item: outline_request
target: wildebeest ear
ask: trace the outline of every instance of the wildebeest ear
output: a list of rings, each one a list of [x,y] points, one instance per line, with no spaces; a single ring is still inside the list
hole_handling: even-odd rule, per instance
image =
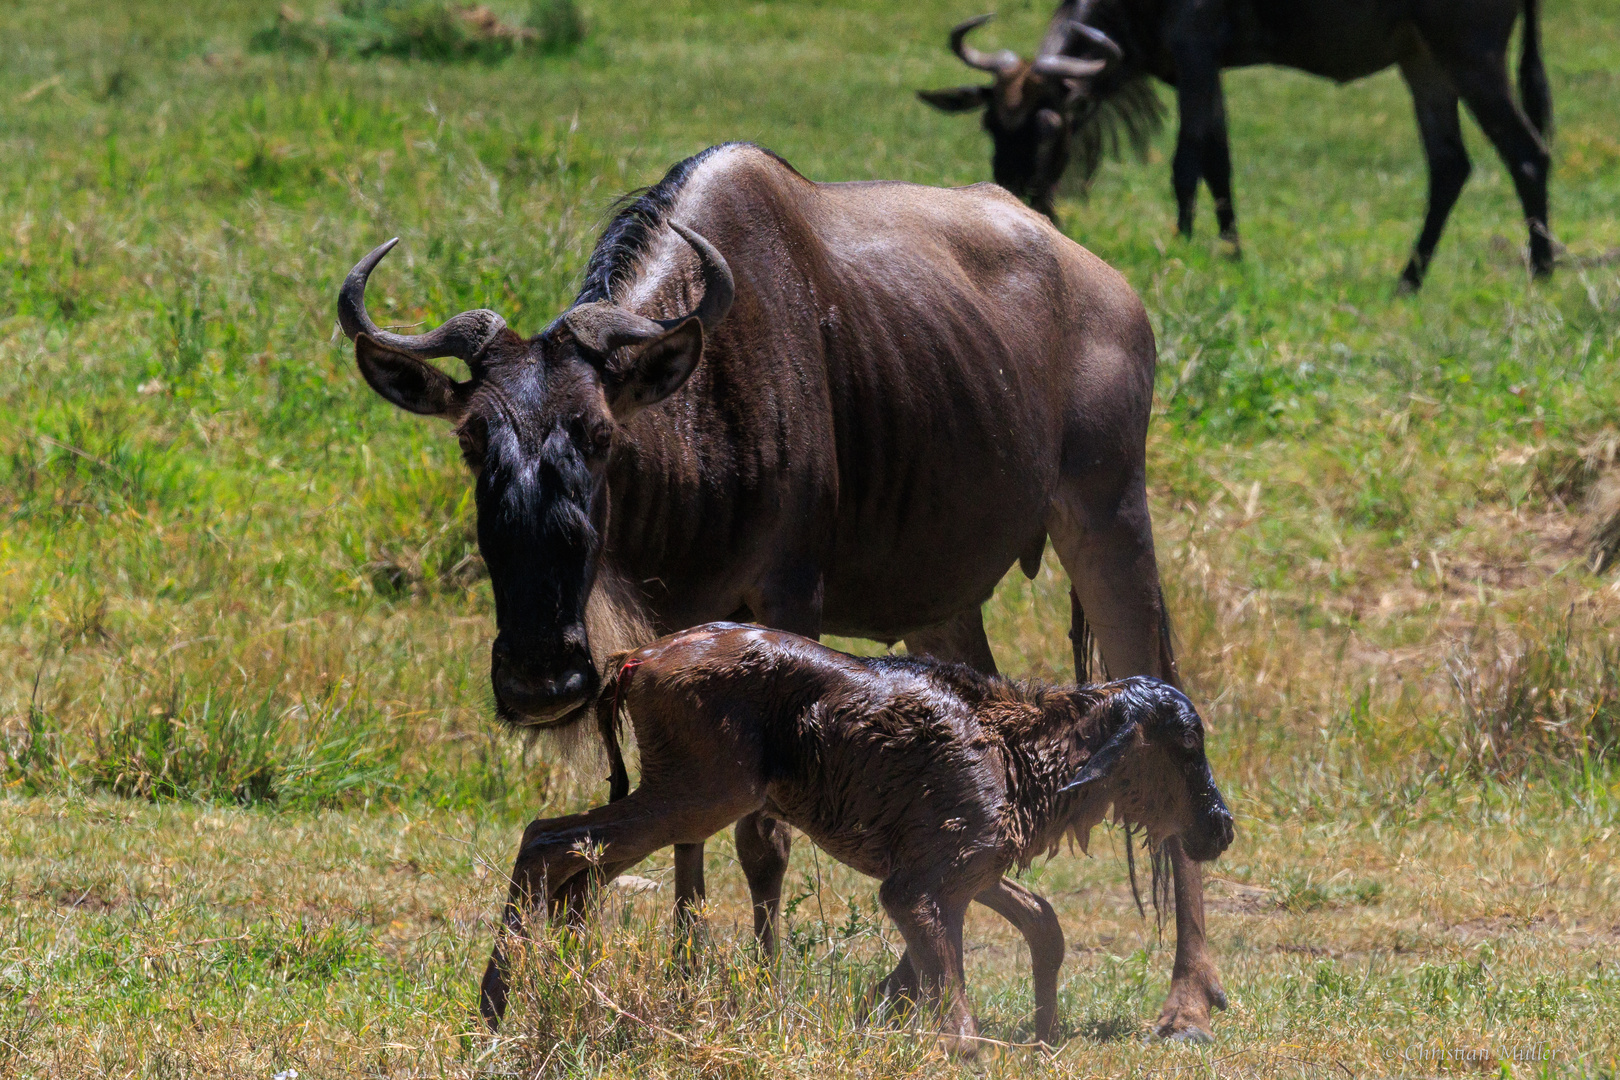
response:
[[[463,408],[465,384],[457,382],[434,366],[406,353],[392,349],[361,333],[355,337],[356,360],[363,377],[378,394],[401,409],[421,415],[439,416],[452,421],[459,419]]]
[[[1072,781],[1063,787],[1060,792],[1074,791],[1098,780],[1104,779],[1110,775],[1134,740],[1138,726],[1135,720],[1127,720],[1113,736],[1087,761],[1080,774]]]
[[[923,101],[944,112],[953,113],[969,111],[982,107],[990,100],[991,88],[983,86],[961,86],[947,89],[918,91],[918,97]]]
[[[610,408],[616,419],[622,422],[641,409],[661,401],[676,392],[690,376],[701,358],[704,337],[701,321],[694,315],[644,343],[626,348],[604,373],[604,384]]]

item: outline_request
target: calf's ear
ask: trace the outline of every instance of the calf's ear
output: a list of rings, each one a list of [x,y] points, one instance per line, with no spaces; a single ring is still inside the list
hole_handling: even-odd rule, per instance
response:
[[[355,337],[356,360],[363,377],[378,394],[401,409],[421,415],[438,416],[454,421],[460,417],[464,403],[465,384],[457,382],[434,366],[414,356],[389,348],[362,332]]]
[[[918,98],[935,108],[948,113],[956,113],[970,111],[981,107],[988,103],[990,95],[990,88],[981,86],[962,86],[948,89],[918,91]]]
[[[1138,727],[1136,720],[1127,720],[1113,736],[1087,761],[1079,775],[1059,791],[1066,792],[1077,790],[1093,782],[1107,778],[1118,765],[1120,760],[1134,741]]]
[[[695,316],[686,319],[655,337],[624,350],[603,376],[609,406],[615,418],[622,422],[640,410],[665,399],[677,391],[690,376],[700,360],[703,348],[703,331],[701,321]]]

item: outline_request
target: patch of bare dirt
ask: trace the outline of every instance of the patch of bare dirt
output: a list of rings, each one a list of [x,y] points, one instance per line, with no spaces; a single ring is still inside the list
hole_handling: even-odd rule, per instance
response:
[[[84,887],[58,885],[42,888],[34,893],[35,897],[57,908],[97,914],[115,909],[127,903],[127,898],[113,895],[94,886]]]

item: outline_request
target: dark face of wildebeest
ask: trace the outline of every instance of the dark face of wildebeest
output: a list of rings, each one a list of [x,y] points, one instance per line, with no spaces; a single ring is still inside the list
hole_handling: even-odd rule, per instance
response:
[[[730,307],[734,285],[724,258],[702,237],[672,222],[697,253],[705,293],[694,312],[679,318],[655,321],[604,301],[576,305],[535,338],[523,340],[493,311],[460,313],[429,334],[410,336],[379,330],[366,313],[363,296],[368,275],[396,241],[373,250],[349,275],[340,293],[338,318],[355,345],[360,372],[379,395],[408,412],[442,417],[456,424],[462,453],[476,480],[477,538],[493,586],[497,628],[491,659],[491,678],[498,716],[515,726],[548,727],[567,721],[595,695],[598,685],[585,616],[607,529],[606,467],[618,427],[633,413],[672,394],[686,381],[701,357],[705,329],[712,330]],[[453,356],[467,361],[472,378],[457,382],[426,360]]]
[[[989,54],[965,45],[966,34],[994,17],[985,14],[957,25],[950,34],[950,49],[969,66],[994,75],[994,84],[918,92],[922,100],[945,112],[983,111],[983,127],[992,139],[992,173],[996,182],[1049,217],[1053,215],[1052,193],[1070,161],[1072,121],[1084,112],[1090,86],[1120,52],[1106,36],[1079,23],[1069,23],[1066,33],[1106,55],[1101,59],[1046,52],[1027,62],[1008,49]]]

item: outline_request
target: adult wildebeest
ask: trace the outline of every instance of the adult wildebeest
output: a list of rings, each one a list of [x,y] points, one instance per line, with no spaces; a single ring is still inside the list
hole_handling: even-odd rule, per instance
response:
[[[880,901],[906,940],[906,956],[871,996],[935,1004],[947,1046],[971,1054],[977,1033],[963,975],[963,918],[974,899],[1004,914],[1031,946],[1038,1040],[1055,1040],[1057,976],[1064,954],[1063,932],[1049,902],[1002,875],[1056,849],[1066,834],[1085,847],[1091,830],[1113,806],[1117,820],[1143,827],[1151,845],[1176,837],[1191,858],[1213,860],[1233,839],[1232,820],[1208,767],[1201,719],[1186,697],[1164,682],[1138,677],[1102,685],[1067,688],[1011,684],[965,667],[912,658],[858,659],[784,632],[717,622],[667,638],[610,662],[600,718],[617,770],[619,713],[629,712],[641,751],[641,784],[630,795],[587,813],[531,822],[520,845],[503,922],[481,989],[483,1015],[497,1024],[507,1005],[509,945],[523,936],[525,909],[543,905],[554,918],[574,917],[595,886],[655,851],[677,842],[701,842],[741,816],[761,809],[800,828],[833,857],[881,882]]]
[[[686,159],[618,213],[595,247],[576,303],[532,339],[519,338],[493,311],[463,312],[425,336],[380,332],[363,310],[365,280],[390,245],[368,254],[343,283],[338,312],[369,385],[396,406],[453,421],[474,476],[478,541],[492,580],[497,627],[490,670],[498,714],[513,726],[559,728],[578,720],[598,689],[600,657],[668,631],[723,618],[741,618],[815,637],[824,632],[869,637],[994,671],[978,608],[1015,560],[1033,575],[1048,535],[1071,581],[1077,661],[1086,657],[1086,614],[1109,672],[1174,678],[1144,484],[1145,442],[1156,358],[1152,330],[1139,299],[1119,274],[994,185],[949,190],[894,183],[814,184],[764,149],[731,143]],[[1167,1034],[1202,1031],[1223,995],[1203,943],[1200,871],[1169,841],[1178,887],[1176,976],[1159,1027]],[[755,901],[756,930],[770,949],[788,847],[787,828],[754,813],[737,825],[737,849]],[[701,844],[676,846],[677,891],[701,879]],[[459,382],[425,361],[446,355],[465,359],[472,377]]]
[[[1547,211],[1551,100],[1540,52],[1538,0],[1298,0],[1065,0],[1056,11],[1034,60],[1026,62],[1010,51],[988,54],[965,45],[966,34],[991,16],[968,20],[951,31],[951,47],[966,64],[996,76],[993,85],[920,92],[923,101],[948,112],[984,109],[984,124],[994,143],[993,172],[996,180],[1050,216],[1053,190],[1074,152],[1088,180],[1109,143],[1117,147],[1120,129],[1141,148],[1161,115],[1147,75],[1176,87],[1181,125],[1172,170],[1180,233],[1191,236],[1199,178],[1211,188],[1220,235],[1237,244],[1221,70],[1257,64],[1278,64],[1346,83],[1398,64],[1413,97],[1430,176],[1429,212],[1400,284],[1409,291],[1419,287],[1450,211],[1471,169],[1459,125],[1458,98],[1465,102],[1511,172],[1528,224],[1531,268],[1540,276],[1553,266]],[[1506,56],[1510,34],[1522,9],[1524,18],[1516,104],[1509,81]]]

